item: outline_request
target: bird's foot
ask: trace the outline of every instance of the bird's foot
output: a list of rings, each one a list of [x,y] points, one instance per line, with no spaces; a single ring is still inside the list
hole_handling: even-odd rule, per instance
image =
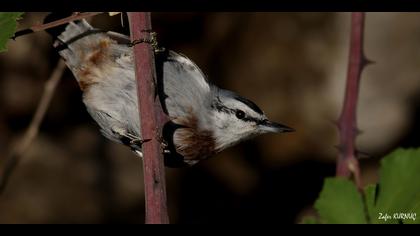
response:
[[[163,137],[159,137],[158,140],[160,143],[161,149],[163,154],[170,154],[171,152],[170,153],[168,142],[166,140],[165,141]]]
[[[136,45],[137,44],[144,43],[150,43],[155,53],[159,53],[165,51],[165,48],[161,47],[158,46],[157,35],[157,33],[151,30],[142,30],[142,32],[145,32],[150,34],[150,38],[145,38],[137,39],[129,43],[129,47],[132,47]]]
[[[141,148],[143,143],[150,141],[152,139],[142,139],[139,137],[134,135],[127,132],[123,129],[116,127],[117,128],[112,128],[112,132],[120,137],[121,142],[126,145],[133,147],[134,146]]]

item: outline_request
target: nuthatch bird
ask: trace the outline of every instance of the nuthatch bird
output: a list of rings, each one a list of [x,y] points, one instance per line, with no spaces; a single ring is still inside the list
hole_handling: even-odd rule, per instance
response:
[[[242,141],[261,134],[271,132],[289,132],[294,130],[281,124],[270,121],[259,107],[251,101],[231,91],[221,89],[210,83],[198,67],[186,56],[167,50],[156,52],[156,70],[162,84],[160,97],[162,106],[169,117],[170,121],[163,129],[163,139],[166,144],[165,165],[172,166],[192,165]],[[103,135],[113,141],[127,145],[134,151],[141,155],[142,135],[140,131],[140,124],[132,45],[128,36],[113,32],[105,31],[94,28],[84,20],[69,23],[53,44],[72,72],[83,92],[83,101],[89,113],[100,127]]]

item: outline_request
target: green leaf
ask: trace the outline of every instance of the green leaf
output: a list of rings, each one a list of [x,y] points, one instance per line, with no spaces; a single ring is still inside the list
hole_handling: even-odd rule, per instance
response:
[[[372,222],[377,223],[399,223],[399,219],[395,219],[394,214],[407,213],[416,213],[418,216],[420,212],[413,212],[414,210],[418,211],[419,209],[418,205],[420,201],[420,149],[398,149],[382,159],[381,164],[379,190],[377,202],[375,208],[375,212],[372,216]],[[390,219],[384,222],[384,220],[378,219],[380,214],[390,216]]]
[[[9,39],[13,36],[15,32],[17,27],[17,23],[16,22],[23,13],[24,12],[0,12],[0,52],[3,52],[7,50],[6,45]]]
[[[376,185],[367,186],[364,190],[364,197],[368,219],[365,214],[362,202],[362,197],[352,182],[348,180],[330,178],[325,180],[324,187],[315,205],[321,218],[321,222],[330,223],[366,223],[367,221],[371,223],[404,223],[409,224],[420,223],[420,149],[398,149],[382,159],[379,173],[380,177],[380,182]],[[305,222],[311,223],[315,221],[305,219]]]
[[[418,199],[416,204],[407,212],[408,214],[408,218],[404,220],[403,221],[404,224],[420,224],[420,199]]]
[[[365,201],[369,217],[371,222],[375,216],[377,218],[378,216],[376,215],[375,208],[375,202],[376,186],[378,185],[369,185],[364,188],[365,197]]]
[[[315,207],[318,211],[322,222],[332,224],[357,224],[366,223],[362,198],[355,185],[349,180],[341,178],[326,178],[324,184],[323,190],[322,190],[318,199],[315,204]]]

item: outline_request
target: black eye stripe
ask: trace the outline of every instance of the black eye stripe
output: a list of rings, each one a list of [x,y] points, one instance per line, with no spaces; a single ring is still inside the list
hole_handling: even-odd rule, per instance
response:
[[[259,124],[261,121],[259,119],[251,117],[247,117],[247,116],[241,119],[242,120],[247,122],[251,122]]]
[[[236,117],[241,120],[247,122],[253,122],[258,124],[262,122],[260,121],[262,120],[248,116],[241,110],[231,110],[231,113],[235,113]]]
[[[215,109],[220,112],[235,114],[235,115],[237,118],[246,122],[253,122],[257,124],[260,124],[262,121],[260,119],[251,117],[246,115],[246,113],[241,110],[236,109],[232,109],[227,107],[222,104],[219,98],[216,98],[216,102],[215,100],[211,105],[212,108]],[[240,114],[240,116],[242,118],[237,117],[237,111],[242,111],[244,114],[243,118]]]

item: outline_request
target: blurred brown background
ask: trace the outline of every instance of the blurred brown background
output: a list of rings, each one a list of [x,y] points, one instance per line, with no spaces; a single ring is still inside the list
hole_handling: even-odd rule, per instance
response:
[[[325,177],[334,175],[337,139],[337,131],[334,123],[341,110],[347,66],[350,13],[152,13],[153,25],[161,45],[184,54],[196,62],[211,81],[221,87],[235,91],[257,103],[270,118],[295,128],[297,132],[278,135],[267,134],[233,147],[191,168],[167,169],[168,195],[171,223],[200,223],[259,222],[298,223],[303,215],[312,213],[311,206],[317,197]],[[96,125],[86,111],[81,99],[81,93],[70,71],[66,70],[54,97],[38,136],[14,173],[6,190],[0,197],[0,223],[144,223],[144,198],[141,160],[135,157],[128,148],[111,142],[102,137]],[[358,125],[363,132],[357,139],[359,149],[370,154],[370,158],[361,160],[363,179],[365,184],[377,182],[377,169],[380,157],[397,147],[417,147],[420,143],[417,135],[420,130],[416,123],[420,109],[420,13],[367,13],[366,22],[365,48],[367,57],[377,63],[366,68],[363,74],[359,98]],[[0,166],[4,166],[4,159],[12,145],[28,126],[43,91],[43,86],[57,63],[58,56],[52,48],[52,39],[44,31],[10,41],[7,53],[0,54],[0,156]],[[122,27],[120,16],[110,17],[104,14],[91,19],[94,26],[128,34],[128,21]],[[48,13],[25,13],[18,29],[24,29],[42,21]]]

